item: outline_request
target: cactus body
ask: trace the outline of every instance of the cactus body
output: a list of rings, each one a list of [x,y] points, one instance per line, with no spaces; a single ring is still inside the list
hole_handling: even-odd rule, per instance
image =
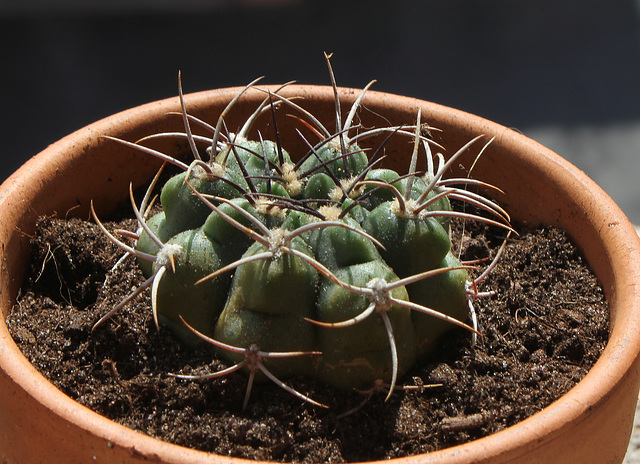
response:
[[[311,263],[285,252],[251,261],[254,257],[268,252],[268,248],[236,224],[261,235],[262,228],[287,234],[322,220],[294,208],[258,207],[256,194],[269,192],[266,203],[286,203],[290,197],[274,168],[281,160],[275,143],[242,141],[240,146],[229,147],[217,157],[217,164],[225,163],[226,176],[250,176],[237,184],[246,187],[250,181],[257,193],[250,197],[224,181],[196,177],[187,179],[184,173],[170,179],[162,192],[163,211],[148,222],[163,242],[180,244],[187,251],[176,261],[176,272],[168,270],[158,286],[158,313],[162,321],[183,338],[193,341],[179,321],[180,315],[196,330],[232,346],[255,346],[264,351],[311,351],[323,353],[314,361],[300,357],[264,360],[275,376],[310,375],[339,388],[362,388],[380,379],[387,382],[413,368],[417,358],[425,356],[441,334],[453,325],[394,303],[385,312],[389,327],[378,310],[362,321],[347,327],[315,326],[311,321],[334,323],[355,318],[369,307],[372,299],[327,279]],[[442,266],[460,266],[450,253],[451,245],[447,227],[437,218],[400,212],[392,190],[366,185],[361,189],[362,201],[345,197],[335,211],[348,211],[338,220],[349,227],[330,226],[311,229],[295,237],[288,246],[328,269],[340,282],[363,289],[377,277],[389,282]],[[317,169],[304,180],[300,196],[320,210],[337,188],[336,179],[359,176],[368,166],[365,154],[356,147],[354,153],[342,158],[338,149],[325,146],[301,165],[300,171]],[[465,284],[470,279],[463,269],[390,290],[391,297],[441,311],[461,321],[467,318]],[[360,178],[390,183],[403,195],[416,200],[423,194],[426,181],[415,175],[408,195],[409,182],[390,169],[375,169]],[[239,260],[244,262],[235,269],[232,281],[227,273],[194,286],[195,281]],[[137,246],[148,253],[157,252],[157,245],[142,233]],[[219,350],[221,356],[237,364],[244,354]],[[203,193],[217,206],[214,211],[191,191]],[[428,208],[449,208],[447,198]],[[289,155],[284,152],[285,162],[290,163]],[[392,357],[391,342],[397,355]]]
[[[370,160],[364,150],[348,138],[353,111],[345,128],[327,136],[306,154],[298,152],[299,166],[277,141],[247,139],[244,126],[239,136],[229,135],[224,143],[213,137],[209,165],[199,160],[195,167],[172,177],[161,190],[162,212],[148,219],[136,242],[140,265],[153,282],[154,307],[160,320],[189,344],[199,337],[217,345],[220,356],[257,378],[308,375],[339,388],[363,388],[385,382],[392,385],[431,352],[441,334],[468,319],[470,276],[451,252],[449,191],[465,200],[464,190],[439,185],[440,171],[402,175],[392,170],[373,166],[380,160]],[[431,143],[420,135],[419,115],[414,138],[413,167],[420,143]],[[406,125],[386,130],[406,136]],[[321,136],[328,131],[320,126],[315,132]],[[249,120],[263,111],[265,102]],[[320,124],[312,118],[307,126]],[[153,255],[156,262],[144,261]]]

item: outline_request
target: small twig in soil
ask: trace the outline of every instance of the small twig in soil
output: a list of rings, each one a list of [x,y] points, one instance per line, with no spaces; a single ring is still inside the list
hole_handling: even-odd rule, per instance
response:
[[[441,430],[445,432],[459,432],[479,428],[487,423],[491,417],[491,413],[479,413],[463,416],[445,417],[440,423]]]

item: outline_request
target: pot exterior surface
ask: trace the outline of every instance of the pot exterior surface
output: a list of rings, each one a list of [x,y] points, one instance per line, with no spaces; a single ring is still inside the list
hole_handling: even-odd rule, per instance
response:
[[[411,124],[419,107],[423,119],[442,130],[443,144],[450,154],[480,133],[496,138],[474,167],[474,177],[499,186],[505,193],[497,198],[516,221],[556,226],[565,229],[583,253],[604,288],[611,311],[611,334],[607,347],[588,375],[562,398],[529,419],[488,437],[442,451],[396,460],[408,463],[622,463],[630,436],[640,380],[638,357],[640,350],[640,283],[640,241],[632,225],[608,196],[576,168],[533,141],[502,126],[462,112],[423,101],[370,91],[363,103],[370,110],[362,114],[364,127],[383,122],[374,116],[381,114],[393,124]],[[25,464],[51,462],[51,456],[61,456],[68,463],[229,463],[242,461],[200,452],[161,442],[113,423],[71,400],[40,375],[20,353],[4,322],[18,292],[29,254],[29,238],[38,216],[55,212],[62,216],[69,212],[86,219],[92,199],[99,214],[106,214],[127,197],[129,181],[141,186],[153,176],[159,164],[154,159],[99,137],[109,135],[132,141],[156,132],[183,130],[181,120],[165,114],[181,110],[178,99],[168,99],[129,110],[98,122],[64,138],[29,161],[0,187],[0,273],[0,302],[3,315],[0,328],[0,462]],[[213,122],[239,89],[224,89],[185,96],[188,113]],[[289,86],[281,94],[302,96],[301,104],[330,125],[334,107],[331,87]],[[247,92],[226,122],[232,128],[264,98],[263,92]],[[387,147],[387,167],[406,171],[409,155],[392,144]],[[189,149],[174,142],[156,148],[175,155]],[[340,89],[341,100],[346,106],[354,101],[360,91]],[[293,121],[279,128],[282,134],[293,133]],[[460,164],[469,167],[475,159],[461,159]]]

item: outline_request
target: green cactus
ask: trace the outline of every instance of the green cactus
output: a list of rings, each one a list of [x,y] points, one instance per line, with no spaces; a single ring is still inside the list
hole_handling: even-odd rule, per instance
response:
[[[226,108],[209,137],[194,138],[180,89],[185,133],[176,135],[188,139],[195,159],[191,166],[175,162],[182,170],[162,187],[161,212],[147,219],[148,193],[140,209],[131,200],[140,225],[134,248],[108,235],[138,261],[148,281],[97,322],[95,329],[147,287],[152,289],[154,319],[172,329],[185,343],[207,342],[216,346],[220,356],[233,364],[229,369],[204,376],[175,375],[183,379],[215,377],[242,369],[249,377],[245,406],[254,381],[271,380],[306,401],[323,406],[286,385],[279,378],[304,375],[343,389],[372,387],[383,382],[389,385],[389,396],[401,377],[429,354],[441,335],[457,325],[477,334],[477,328],[465,322],[473,313],[472,298],[481,295],[468,270],[453,254],[448,223],[452,217],[481,220],[509,229],[507,213],[490,200],[454,186],[476,182],[468,179],[443,180],[443,172],[478,139],[471,140],[445,163],[442,155],[432,155],[431,146],[438,146],[427,136],[418,111],[416,124],[356,131],[352,123],[368,85],[343,120],[336,100],[336,131],[332,133],[295,101],[270,93],[236,134],[223,133],[224,119],[236,99]],[[277,106],[294,110],[321,137],[318,143],[307,142],[309,152],[290,155],[277,141],[249,140],[247,136],[259,114],[271,108],[274,128]],[[382,133],[392,137],[406,137],[413,141],[412,161],[405,175],[379,166],[381,147],[373,147],[371,157],[361,147],[368,137]],[[450,199],[462,200],[491,212],[494,220],[452,210]],[[136,143],[112,139],[168,161],[167,157]],[[421,150],[426,158],[427,171],[420,173],[415,168]],[[205,155],[195,145],[203,140],[210,146]]]

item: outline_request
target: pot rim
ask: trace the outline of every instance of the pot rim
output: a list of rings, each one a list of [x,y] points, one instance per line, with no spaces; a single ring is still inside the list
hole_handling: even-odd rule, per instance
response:
[[[533,416],[494,434],[468,443],[427,454],[395,459],[399,464],[414,462],[463,462],[480,450],[485,453],[499,443],[501,449],[510,448],[516,454],[519,445],[533,438],[537,424],[544,424],[545,430],[559,430],[566,426],[566,418],[578,418],[596,403],[603,400],[629,370],[636,369],[640,350],[640,312],[633,309],[640,307],[640,285],[637,278],[640,274],[640,240],[629,220],[608,195],[582,172],[550,150],[514,131],[480,117],[430,102],[369,90],[365,102],[385,107],[392,98],[406,107],[421,107],[451,121],[462,121],[472,132],[498,135],[500,143],[528,152],[534,163],[550,162],[556,170],[567,173],[583,193],[585,212],[589,207],[595,212],[602,239],[621,238],[617,245],[606,245],[607,258],[624,266],[622,270],[612,265],[612,281],[616,283],[606,294],[612,310],[624,316],[612,328],[609,340],[601,356],[584,378],[565,395]],[[66,396],[41,375],[22,354],[9,333],[4,318],[0,324],[0,369],[32,396],[43,395],[42,404],[56,414],[78,424],[82,429],[102,437],[113,445],[131,448],[136,441],[135,451],[145,456],[162,456],[169,462],[237,462],[251,462],[246,460],[213,455],[160,441],[109,420]],[[45,165],[53,162],[61,169],[73,162],[66,154],[77,147],[94,143],[98,134],[116,135],[122,124],[140,124],[149,116],[164,114],[179,107],[177,96],[132,108],[103,119],[73,133],[48,147],[21,167],[0,186],[0,204],[20,202],[26,187],[25,176],[37,176]],[[214,96],[236,95],[238,87],[198,92],[186,95],[187,107],[205,105]],[[291,85],[283,94],[311,94],[318,91],[318,98],[333,98],[333,89],[327,86]],[[7,287],[3,283],[1,299],[5,305],[14,295],[7,295]],[[341,88],[341,95],[357,95],[361,90]]]

